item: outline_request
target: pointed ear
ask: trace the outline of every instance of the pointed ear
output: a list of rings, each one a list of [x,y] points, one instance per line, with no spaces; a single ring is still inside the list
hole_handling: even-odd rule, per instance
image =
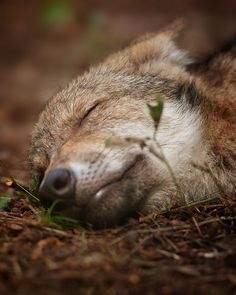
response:
[[[165,34],[167,36],[172,40],[176,39],[184,28],[185,28],[186,24],[184,20],[185,19],[178,19],[166,26],[156,32],[150,33],[148,33],[140,37],[133,41],[133,45],[139,44],[139,43],[150,40],[156,37],[161,34]]]
[[[117,53],[113,54],[106,59],[105,64],[112,66],[113,69],[122,70],[122,69],[131,70],[148,66],[149,70],[157,68],[162,65],[164,69],[167,64],[176,66],[179,68],[183,68],[192,61],[187,57],[187,55],[185,51],[178,48],[175,44],[175,40],[184,26],[184,20],[177,20],[170,25],[163,29],[155,33],[146,34],[140,38],[136,39],[131,45],[131,46]]]
[[[165,62],[166,61],[184,65],[188,63],[189,61],[184,51],[177,48],[174,42],[179,33],[184,27],[184,23],[182,20],[178,20],[167,27],[156,33],[148,34],[136,40],[133,46],[129,49],[131,62],[132,62],[136,65],[141,65],[146,63],[150,61],[158,59]]]

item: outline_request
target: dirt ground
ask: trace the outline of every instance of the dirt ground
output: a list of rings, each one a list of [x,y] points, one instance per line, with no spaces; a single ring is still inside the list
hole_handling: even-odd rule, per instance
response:
[[[236,294],[236,199],[230,199],[223,195],[221,200],[214,200],[188,208],[182,208],[163,214],[157,213],[131,221],[125,226],[103,231],[94,231],[88,228],[78,228],[61,230],[43,222],[40,209],[22,197],[20,193],[0,185],[0,196],[7,195],[13,198],[6,210],[0,210],[0,294],[26,295],[31,294],[151,294]],[[184,47],[189,49],[192,56],[199,56],[215,48],[236,31],[236,1],[186,1],[153,1],[121,1],[112,3],[104,0],[98,5],[98,1],[74,1],[72,8],[68,5],[69,17],[62,22],[60,18],[52,20],[52,16],[48,17],[49,1],[10,1],[2,0],[0,6],[0,25],[2,31],[0,53],[1,66],[0,73],[0,176],[11,176],[26,186],[30,179],[27,161],[30,133],[39,113],[47,99],[74,76],[80,73],[92,63],[96,63],[109,53],[124,46],[133,38],[147,31],[155,31],[178,17],[186,17],[188,25],[179,42]]]

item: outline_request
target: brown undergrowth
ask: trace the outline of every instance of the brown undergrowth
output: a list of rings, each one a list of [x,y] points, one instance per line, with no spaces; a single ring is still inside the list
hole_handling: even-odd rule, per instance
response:
[[[223,198],[217,201],[211,201],[186,208],[179,208],[162,214],[154,213],[148,216],[141,216],[136,220],[131,219],[127,225],[107,230],[95,231],[79,227],[68,230],[60,230],[40,222],[40,209],[34,206],[26,199],[19,198],[15,192],[15,198],[10,204],[8,209],[0,212],[0,284],[1,294],[138,294],[234,294],[236,287],[236,205],[236,198]]]

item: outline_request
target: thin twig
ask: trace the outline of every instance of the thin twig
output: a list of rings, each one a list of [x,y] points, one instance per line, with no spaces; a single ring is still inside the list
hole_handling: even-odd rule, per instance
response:
[[[149,234],[154,233],[159,234],[163,232],[173,231],[187,229],[191,229],[192,225],[190,224],[184,224],[186,225],[172,226],[163,227],[148,229],[143,229],[130,231],[121,236],[116,239],[112,241],[110,245],[113,245],[121,241],[125,238],[131,234]],[[220,216],[214,218],[208,219],[198,223],[198,225],[199,227],[204,225],[216,222],[227,221],[232,221],[236,220],[236,216]]]
[[[70,233],[52,228],[41,224],[35,221],[32,221],[24,218],[20,218],[15,216],[10,216],[4,212],[0,212],[0,222],[6,223],[6,221],[16,223],[17,222],[21,224],[22,225],[24,225],[32,227],[37,228],[44,231],[53,233],[60,236],[66,237],[70,237],[72,236]]]
[[[14,178],[10,177],[1,177],[0,180],[0,184],[4,185],[9,188],[12,188],[21,192],[23,192],[25,193],[34,199],[35,201],[39,202],[41,201],[28,190],[30,189],[26,187],[17,182]]]
[[[201,234],[202,236],[202,233],[199,225],[197,221],[193,215],[192,219],[195,226],[200,236]]]
[[[189,208],[201,205],[202,204],[206,203],[210,201],[216,201],[220,199],[220,197],[215,196],[213,197],[212,197],[205,199],[204,198],[198,201],[190,202],[189,204],[181,206],[174,207],[170,209],[166,210],[160,211],[160,214],[169,213],[175,211]]]

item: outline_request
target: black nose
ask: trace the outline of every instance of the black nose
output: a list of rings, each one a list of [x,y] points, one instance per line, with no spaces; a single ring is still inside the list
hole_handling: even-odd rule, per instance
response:
[[[40,187],[39,194],[39,196],[41,200],[44,205],[49,206],[56,200],[60,200],[64,201],[64,203],[68,205],[72,203],[73,203],[75,191],[75,178],[74,174],[70,170],[62,168],[58,168],[49,172],[45,179],[43,181]]]

